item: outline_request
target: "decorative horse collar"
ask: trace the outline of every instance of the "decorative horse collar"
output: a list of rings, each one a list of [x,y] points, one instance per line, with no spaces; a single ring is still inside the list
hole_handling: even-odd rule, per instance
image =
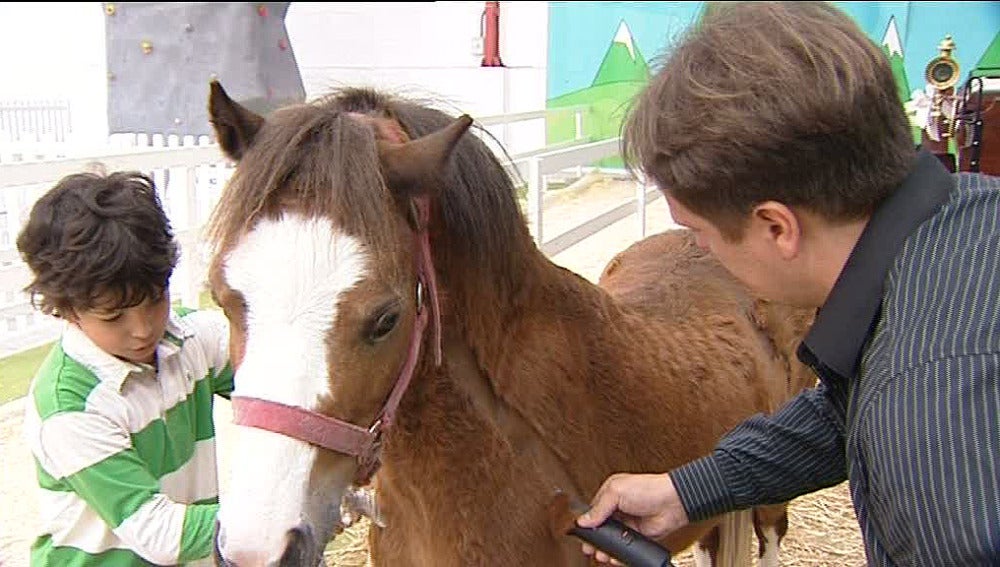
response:
[[[415,229],[414,247],[417,279],[416,294],[417,313],[411,336],[409,352],[396,381],[380,413],[371,426],[366,428],[299,407],[257,398],[233,396],[231,400],[236,424],[263,429],[285,435],[331,451],[357,457],[359,465],[354,484],[359,487],[368,484],[380,465],[380,455],[384,433],[392,426],[400,402],[413,377],[423,340],[423,334],[428,322],[428,317],[432,318],[433,346],[436,366],[441,364],[441,324],[436,279],[430,248],[428,228],[430,217],[429,197],[419,196],[412,199]]]

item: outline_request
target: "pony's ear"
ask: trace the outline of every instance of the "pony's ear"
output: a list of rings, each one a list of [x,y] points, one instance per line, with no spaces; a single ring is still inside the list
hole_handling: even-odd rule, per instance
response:
[[[234,161],[239,161],[252,144],[257,133],[264,122],[264,118],[245,108],[231,99],[217,80],[211,80],[210,85],[210,94],[208,104],[209,118],[223,152]]]
[[[436,187],[439,176],[446,165],[448,159],[459,140],[472,124],[472,118],[467,115],[462,115],[445,128],[412,141],[403,143],[393,143],[382,140],[378,142],[381,163],[387,184],[399,197],[414,196],[425,193]]]

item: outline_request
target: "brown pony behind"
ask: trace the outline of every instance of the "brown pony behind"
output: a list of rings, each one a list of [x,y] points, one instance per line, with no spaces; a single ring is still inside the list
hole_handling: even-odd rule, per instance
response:
[[[430,233],[444,320],[444,365],[435,368],[427,347],[386,442],[376,484],[387,527],[372,529],[371,552],[376,565],[573,565],[585,563],[577,542],[550,532],[545,510],[557,488],[587,502],[608,475],[615,472],[663,472],[707,453],[726,431],[753,413],[772,411],[813,380],[795,360],[792,349],[810,322],[809,314],[756,300],[717,263],[694,246],[686,231],[673,231],[642,241],[614,258],[597,286],[548,260],[534,244],[507,174],[491,150],[469,133],[455,146],[447,169],[435,173],[436,186],[422,188],[432,199]],[[376,278],[409,280],[411,236],[404,231],[407,195],[386,183],[376,145],[400,131],[413,140],[444,128],[452,119],[427,106],[362,89],[347,89],[315,103],[284,109],[265,120],[240,111],[229,119],[219,110],[212,111],[224,150],[237,160],[252,146],[254,159],[241,161],[217,208],[211,234],[219,250],[213,265],[214,282],[227,249],[261,218],[278,218],[287,208],[323,216],[365,242],[380,265]],[[688,528],[664,540],[675,552],[688,546],[715,526],[711,522]],[[328,380],[364,380],[346,370]],[[783,518],[783,506],[766,521]]]

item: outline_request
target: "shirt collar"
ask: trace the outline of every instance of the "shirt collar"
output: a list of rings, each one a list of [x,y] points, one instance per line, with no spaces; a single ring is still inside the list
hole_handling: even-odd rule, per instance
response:
[[[872,330],[880,308],[885,280],[896,256],[906,239],[947,201],[956,181],[936,157],[926,150],[920,150],[904,182],[873,213],[856,244],[824,305],[818,311],[814,324],[798,349],[800,360],[817,370],[821,377],[831,371],[845,380],[856,376],[862,350]]]
[[[67,322],[61,340],[63,352],[92,372],[100,381],[109,383],[119,392],[129,375],[155,371],[151,365],[124,361],[108,353],[99,347],[77,326]],[[184,341],[193,335],[191,328],[172,310],[169,314],[164,336],[157,346],[157,357],[162,360],[178,353]]]

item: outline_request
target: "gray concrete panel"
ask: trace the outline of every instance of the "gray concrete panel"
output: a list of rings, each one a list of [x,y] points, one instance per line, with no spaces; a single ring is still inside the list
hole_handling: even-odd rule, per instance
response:
[[[285,25],[289,3],[206,2],[186,3],[128,3],[105,3],[108,74],[108,116],[110,133],[134,132],[191,135],[212,134],[207,114],[208,85],[211,78],[218,78],[232,97],[257,112],[265,113],[287,103],[304,101],[305,91]]]

